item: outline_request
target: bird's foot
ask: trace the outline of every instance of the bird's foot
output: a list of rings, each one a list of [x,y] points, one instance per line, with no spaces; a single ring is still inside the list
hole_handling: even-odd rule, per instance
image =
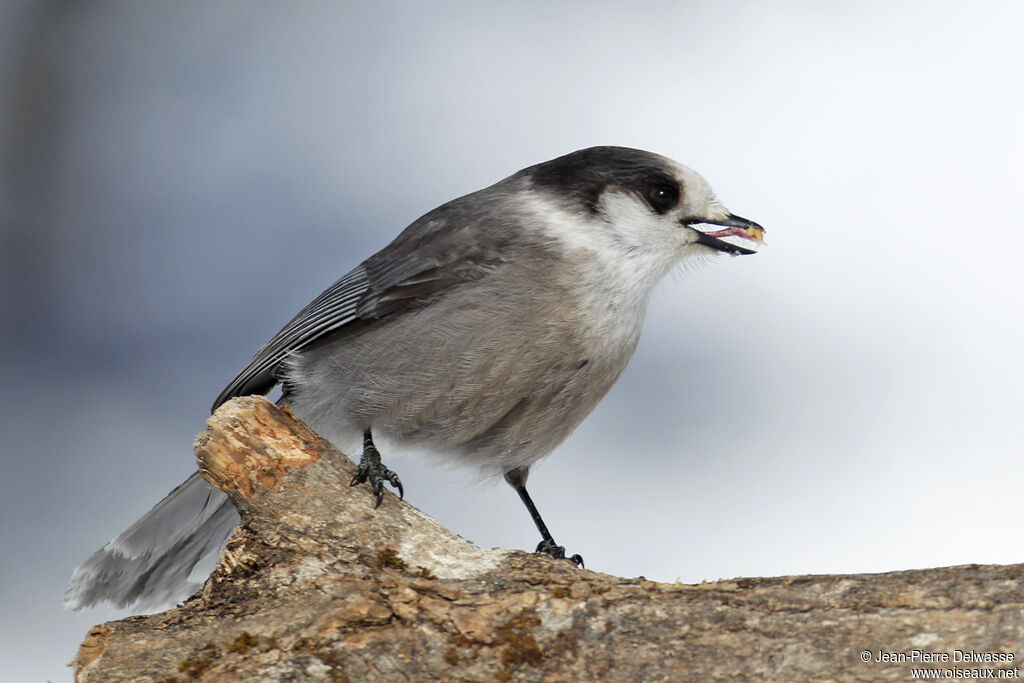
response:
[[[584,568],[584,562],[582,556],[578,554],[574,554],[570,557],[566,557],[566,552],[564,546],[560,546],[550,539],[545,539],[540,542],[537,547],[535,552],[539,553],[543,553],[557,559],[567,559],[574,563],[578,568]]]
[[[404,490],[397,474],[382,464],[380,453],[373,443],[369,430],[364,435],[364,449],[356,472],[349,485],[354,486],[365,482],[369,482],[376,497],[375,509],[382,504],[385,482],[391,484],[398,492],[400,498],[404,498]]]

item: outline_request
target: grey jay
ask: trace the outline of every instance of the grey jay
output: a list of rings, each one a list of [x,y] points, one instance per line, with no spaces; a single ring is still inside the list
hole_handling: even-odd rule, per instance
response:
[[[403,494],[400,477],[381,463],[381,454],[402,446],[504,476],[525,504],[542,537],[537,551],[565,558],[565,550],[554,541],[525,487],[530,467],[558,446],[599,402],[624,369],[635,348],[652,288],[673,266],[690,257],[720,252],[734,255],[755,253],[727,238],[762,242],[763,228],[728,211],[699,174],[663,156],[621,147],[592,147],[529,167],[491,186],[442,205],[412,223],[396,239],[330,286],[277,333],[215,399],[214,409],[232,397],[269,392],[278,384],[293,413],[344,452],[363,451],[353,485],[366,482],[380,505],[386,482]],[[206,578],[239,517],[228,498],[196,473],[133,525],[87,559],[73,574],[65,602],[76,609],[104,601],[146,609],[185,597]]]

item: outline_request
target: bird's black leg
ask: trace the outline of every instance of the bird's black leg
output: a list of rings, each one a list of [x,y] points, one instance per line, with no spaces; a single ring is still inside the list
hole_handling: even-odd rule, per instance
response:
[[[380,454],[373,442],[371,430],[367,429],[364,433],[363,450],[356,473],[350,483],[350,487],[365,482],[369,482],[376,497],[375,508],[380,506],[383,498],[383,487],[385,480],[398,490],[400,498],[404,498],[404,490],[397,474],[382,464]]]
[[[544,553],[559,559],[568,559],[581,569],[585,564],[580,554],[575,554],[570,557],[566,558],[565,548],[556,543],[548,529],[525,487],[525,471],[517,469],[505,473],[505,479],[516,491],[526,507],[542,537],[542,541],[538,545],[535,552]]]

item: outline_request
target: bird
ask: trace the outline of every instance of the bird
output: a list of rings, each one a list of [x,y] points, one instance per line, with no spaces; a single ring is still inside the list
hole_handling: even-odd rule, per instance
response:
[[[637,345],[651,292],[657,283],[680,263],[714,254],[748,255],[765,234],[761,225],[729,212],[699,173],[666,157],[628,147],[601,146],[582,149],[521,170],[488,187],[447,202],[414,221],[390,243],[329,286],[270,339],[213,402],[213,411],[232,397],[268,393],[280,386],[279,402],[345,453],[362,452],[352,485],[369,484],[378,507],[388,485],[404,496],[401,478],[381,461],[394,448],[412,448],[429,458],[463,464],[487,476],[501,476],[518,494],[542,537],[535,551],[583,565],[583,559],[556,543],[526,488],[530,467],[558,447],[602,399],[626,367]],[[142,610],[183,599],[202,584],[240,517],[229,499],[196,472],[140,519],[75,568],[64,600],[76,610],[105,601]]]

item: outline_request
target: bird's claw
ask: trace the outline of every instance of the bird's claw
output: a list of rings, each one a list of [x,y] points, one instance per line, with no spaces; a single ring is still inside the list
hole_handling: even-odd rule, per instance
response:
[[[537,547],[535,552],[539,553],[543,553],[557,559],[567,559],[574,563],[574,565],[580,568],[584,568],[584,562],[582,556],[578,554],[574,554],[570,557],[566,557],[566,552],[564,546],[557,545],[554,541],[545,539],[540,542]]]
[[[384,489],[384,482],[388,483],[397,490],[400,498],[404,498],[404,490],[398,475],[381,463],[379,453],[375,453],[364,450],[363,456],[360,461],[355,474],[350,482],[350,487],[369,481],[376,499],[375,508],[379,507],[383,501]]]

